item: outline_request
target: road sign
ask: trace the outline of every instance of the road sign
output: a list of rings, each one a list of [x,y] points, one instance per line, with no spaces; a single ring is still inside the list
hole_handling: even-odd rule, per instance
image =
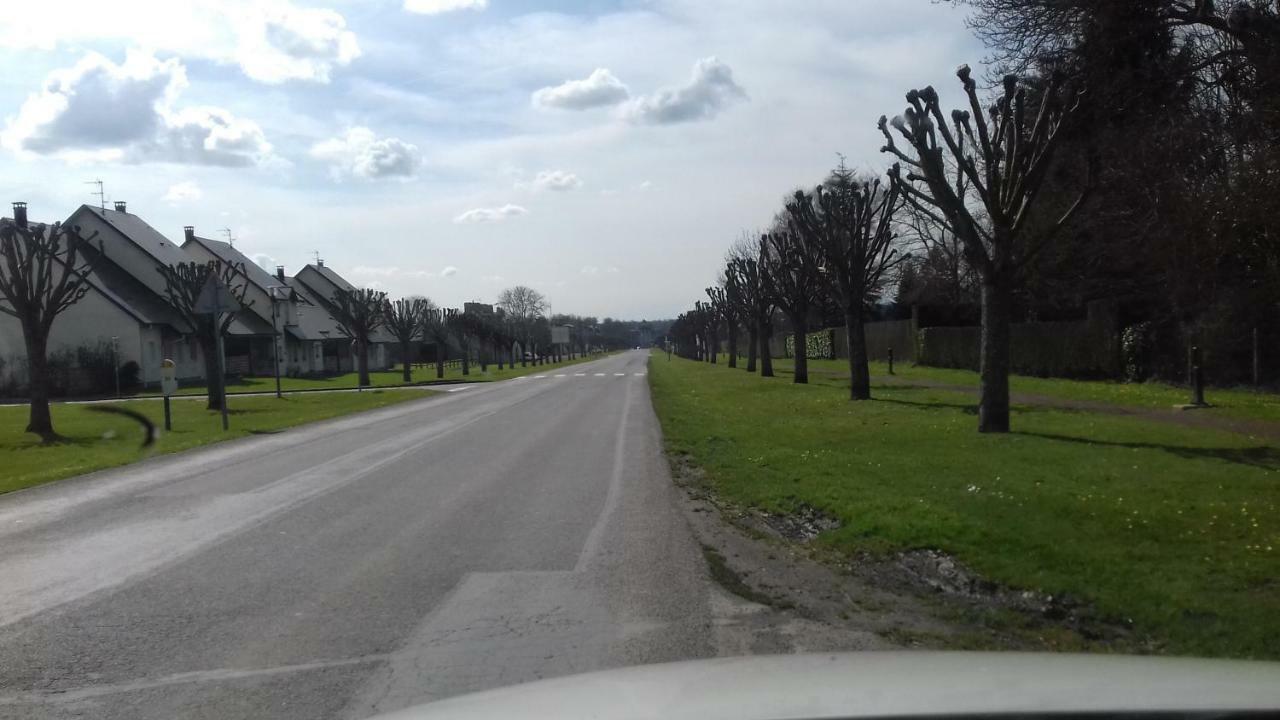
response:
[[[241,305],[224,283],[220,281],[216,275],[211,274],[199,294],[193,308],[194,312],[198,314],[213,314],[239,310]]]
[[[551,329],[551,340],[552,344],[568,344],[570,341],[568,326],[553,326]]]
[[[174,394],[177,391],[178,385],[176,377],[176,365],[172,359],[164,359],[161,364],[161,385],[162,393],[167,396]]]

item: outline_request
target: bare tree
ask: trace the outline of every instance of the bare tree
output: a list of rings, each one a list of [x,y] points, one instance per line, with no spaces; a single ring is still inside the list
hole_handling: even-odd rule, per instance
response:
[[[39,435],[45,444],[59,439],[53,428],[49,405],[48,340],[55,318],[84,297],[88,290],[87,280],[100,253],[96,256],[84,253],[95,236],[82,237],[78,226],[27,224],[25,203],[15,203],[15,219],[0,223],[0,282],[0,312],[18,319],[22,327],[29,368],[29,420],[25,431]]]
[[[970,110],[952,110],[949,123],[941,111],[937,92],[931,87],[907,93],[907,111],[890,121],[882,116],[878,124],[887,144],[881,149],[898,159],[890,171],[890,179],[910,204],[961,239],[967,259],[981,277],[982,322],[980,360],[979,432],[1009,432],[1009,353],[1013,287],[1018,271],[1033,259],[1082,206],[1089,191],[1088,184],[1057,219],[1043,224],[1034,235],[1026,231],[1037,207],[1036,200],[1053,159],[1063,121],[1079,104],[1079,94],[1066,106],[1052,80],[1041,90],[1039,108],[1028,117],[1026,92],[1015,76],[1005,76],[1002,92],[985,117],[969,67],[961,66],[957,72],[969,100]],[[890,126],[909,144],[909,154],[897,148]],[[985,212],[985,222],[979,221],[978,212]],[[900,169],[903,163],[909,168],[905,176]]]
[[[462,375],[469,376],[472,341],[474,334],[473,316],[469,313],[454,310],[445,320],[446,324],[461,349]]]
[[[359,288],[348,291],[339,287],[332,296],[330,310],[332,318],[338,323],[340,331],[354,342],[358,369],[358,384],[362,387],[371,385],[369,370],[369,347],[372,335],[385,323],[386,293],[368,288]]]
[[[761,278],[773,303],[786,314],[791,324],[794,343],[794,383],[805,385],[808,381],[807,344],[808,319],[810,311],[820,300],[819,258],[814,248],[810,246],[802,235],[787,229],[763,235],[761,242]]]
[[[818,276],[824,281],[844,312],[849,355],[850,397],[854,400],[871,399],[870,379],[864,323],[864,310],[871,296],[880,286],[887,273],[906,257],[895,249],[894,216],[900,204],[899,188],[892,183],[884,190],[878,180],[857,182],[841,163],[825,187],[819,186],[812,195],[798,191],[787,205],[789,227],[816,253],[823,264]]]
[[[427,309],[423,314],[423,337],[430,340],[435,346],[436,372],[437,379],[444,379],[444,366],[449,340],[451,335],[450,324],[450,317],[458,311],[450,309],[432,307]]]
[[[406,383],[411,381],[411,357],[413,340],[423,336],[424,315],[431,306],[431,302],[427,298],[415,297],[388,301],[383,309],[384,322],[387,328],[400,343],[402,364],[402,378]]]
[[[707,293],[726,330],[727,337],[728,367],[737,368],[738,337],[741,323],[740,308],[736,296],[739,292],[735,279],[731,279],[731,274],[727,272],[721,283],[716,286],[707,288]]]
[[[534,323],[546,312],[547,304],[545,296],[530,287],[520,285],[505,289],[499,295],[498,304],[511,319],[518,329],[522,352],[521,365],[528,365],[524,353],[528,353]]]
[[[245,301],[249,285],[244,264],[224,263],[218,259],[203,263],[192,262],[156,268],[164,279],[169,303],[190,327],[201,348],[205,370],[208,410],[221,410],[224,394],[225,379],[218,354],[218,336],[225,336],[237,313],[229,312],[216,314],[196,312],[196,305],[202,291],[211,278],[228,289],[231,295],[243,309],[253,306],[253,300]]]

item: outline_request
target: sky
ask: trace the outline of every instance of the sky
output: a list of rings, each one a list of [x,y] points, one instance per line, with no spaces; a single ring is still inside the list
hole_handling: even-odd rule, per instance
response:
[[[7,8],[0,19],[0,156],[0,203],[25,200],[34,221],[62,220],[82,203],[96,203],[94,180],[102,180],[107,202],[119,201],[173,240],[190,224],[204,237],[226,238],[266,268],[284,265],[291,275],[317,255],[352,282],[400,296],[421,293],[446,306],[494,300],[502,288],[524,283],[546,294],[553,311],[634,319],[672,317],[705,296],[732,241],[767,225],[790,191],[819,182],[842,154],[854,169],[883,171],[876,118],[902,112],[906,90],[934,83],[946,99],[958,96],[953,68],[967,62],[977,68],[984,54],[956,9],[927,0],[406,0],[94,0],[41,0]]]

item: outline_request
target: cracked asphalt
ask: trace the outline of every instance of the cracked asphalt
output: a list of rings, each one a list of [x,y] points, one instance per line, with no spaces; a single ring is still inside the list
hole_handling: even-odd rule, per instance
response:
[[[644,375],[647,353],[633,351],[534,377],[476,386],[375,411],[79,477],[0,498],[0,718],[360,718],[455,694],[582,671],[716,655],[714,606],[723,596],[712,586],[669,477]]]

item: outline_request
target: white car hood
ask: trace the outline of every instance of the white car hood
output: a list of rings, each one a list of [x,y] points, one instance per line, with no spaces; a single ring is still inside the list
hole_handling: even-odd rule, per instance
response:
[[[547,680],[443,700],[378,717],[382,720],[473,720],[483,718],[525,718],[615,720],[773,720],[1011,713],[1202,711],[1280,711],[1280,663],[1068,654],[911,652],[907,651],[728,658],[636,667]]]

